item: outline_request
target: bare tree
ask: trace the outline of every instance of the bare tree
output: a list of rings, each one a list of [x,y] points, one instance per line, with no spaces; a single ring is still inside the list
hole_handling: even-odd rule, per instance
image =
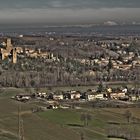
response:
[[[81,114],[81,119],[80,117],[81,121],[83,121],[84,122],[84,126],[88,126],[89,121],[92,119],[91,115],[87,113],[88,114]]]
[[[128,123],[130,123],[130,120],[132,116],[132,113],[128,110],[126,110],[126,112],[124,114],[126,118]]]

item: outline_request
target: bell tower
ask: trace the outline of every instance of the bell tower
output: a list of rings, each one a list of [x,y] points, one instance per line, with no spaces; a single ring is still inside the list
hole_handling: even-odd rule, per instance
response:
[[[12,53],[12,61],[14,64],[17,63],[17,55],[16,48],[13,48]]]

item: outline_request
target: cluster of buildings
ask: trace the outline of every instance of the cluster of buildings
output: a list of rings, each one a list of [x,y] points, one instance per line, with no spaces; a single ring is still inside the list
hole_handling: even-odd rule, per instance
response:
[[[133,67],[138,66],[136,65],[140,65],[140,54],[137,53],[133,51],[127,52],[127,51],[123,49],[125,48],[129,48],[130,46],[130,44],[128,43],[124,43],[126,44],[122,43],[118,45],[120,46],[115,46],[115,51],[113,50],[114,51],[110,50],[113,49],[110,47],[113,47],[107,43],[103,43],[103,45],[101,42],[100,46],[104,49],[104,54],[109,53],[110,55],[102,57],[102,56],[98,58],[89,59],[85,59],[77,60],[79,61],[83,64],[92,65],[97,65],[101,67],[103,67],[107,66],[110,60],[111,60],[112,66],[113,69],[122,70],[129,70]],[[109,45],[109,48],[107,48],[108,46]],[[121,55],[121,59],[120,57]]]
[[[36,58],[50,59],[55,60],[53,61],[57,60],[57,56],[56,58],[53,53],[45,51],[42,52],[41,49],[37,49],[37,50],[30,48],[25,48],[25,53],[27,57],[33,58],[38,59]]]
[[[2,42],[0,46],[0,59],[2,60],[9,59],[13,62],[11,63],[17,63],[17,48],[12,45],[11,40],[9,37],[6,42]]]
[[[17,63],[18,57],[22,57],[23,59],[23,57],[36,58],[51,59],[55,61],[56,59],[57,61],[57,57],[54,56],[53,53],[46,51],[41,51],[41,49],[37,49],[37,50],[33,48],[26,48],[20,47],[16,47],[12,45],[12,42],[10,38],[9,38],[5,41],[7,42],[2,42],[0,45],[0,59],[3,60],[7,59],[11,61],[13,63]]]
[[[114,100],[131,101],[136,101],[140,99],[140,93],[138,94],[133,94],[133,95],[128,93],[128,89],[127,88],[119,89],[115,90],[111,88],[107,88],[106,91],[102,92],[98,92],[98,91],[94,89],[90,89],[85,92],[70,90],[72,91],[59,91],[47,93],[45,92],[39,92],[27,95],[22,94],[22,95],[20,94],[13,97],[12,98],[17,100],[20,101],[28,101],[32,99],[44,99],[48,102],[49,101],[82,101],[88,101],[105,100]]]

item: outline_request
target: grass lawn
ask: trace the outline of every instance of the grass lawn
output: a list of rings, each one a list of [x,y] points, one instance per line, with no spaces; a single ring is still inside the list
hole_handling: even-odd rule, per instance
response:
[[[66,110],[62,109],[57,109],[59,110],[49,110],[45,112],[38,114],[42,117],[45,118],[50,121],[54,123],[57,123],[62,125],[73,124],[77,124],[82,125],[82,122],[80,120],[80,114],[73,110],[68,110],[64,109]]]

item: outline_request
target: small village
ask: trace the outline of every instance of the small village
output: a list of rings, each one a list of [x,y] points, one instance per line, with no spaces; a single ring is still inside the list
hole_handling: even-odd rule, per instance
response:
[[[51,109],[64,108],[61,106],[64,102],[64,104],[74,103],[75,102],[80,104],[81,103],[94,102],[98,101],[99,103],[103,101],[114,101],[119,103],[130,104],[134,104],[140,100],[140,89],[136,88],[134,88],[128,89],[127,87],[121,88],[107,88],[103,91],[99,90],[100,86],[98,89],[89,89],[85,92],[78,91],[72,90],[68,91],[64,91],[60,90],[52,92],[39,92],[27,94],[19,94],[12,97],[12,99],[16,100],[20,102],[25,102],[23,103],[38,101],[42,101],[46,103],[46,110],[47,108]],[[69,109],[68,105],[66,108],[68,107]],[[119,105],[118,106],[119,108]]]

